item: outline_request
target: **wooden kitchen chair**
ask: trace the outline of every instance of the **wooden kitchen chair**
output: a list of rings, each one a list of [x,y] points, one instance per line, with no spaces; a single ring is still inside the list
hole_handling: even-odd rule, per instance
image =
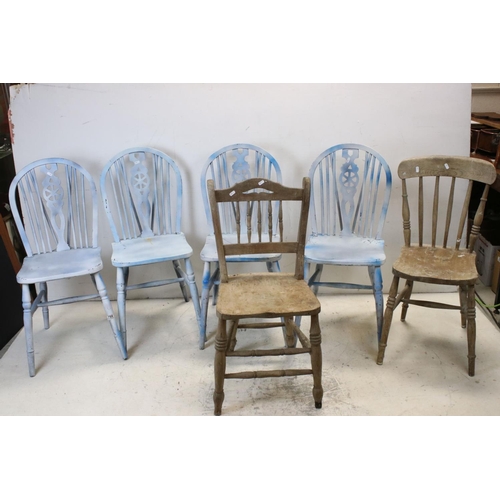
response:
[[[90,174],[78,164],[62,158],[49,158],[33,162],[20,171],[12,181],[9,192],[9,199],[12,213],[27,255],[17,276],[17,280],[22,286],[22,297],[25,334],[30,377],[35,375],[35,365],[32,316],[38,307],[42,307],[45,330],[49,328],[49,306],[72,303],[97,298],[101,299],[108,320],[123,358],[127,358],[126,348],[121,334],[118,329],[106,288],[100,272],[103,267],[98,239],[98,203],[96,186]],[[49,301],[47,282],[89,275],[97,290],[97,294],[72,296]],[[38,285],[37,298],[32,301],[30,286]],[[17,204],[16,191],[19,196],[21,207]]]
[[[220,268],[220,287],[217,305],[218,326],[215,343],[215,386],[214,395],[215,415],[220,415],[224,396],[224,380],[231,378],[252,378],[313,375],[313,396],[316,408],[321,408],[323,391],[321,384],[321,336],[319,322],[320,303],[303,278],[305,238],[310,197],[310,179],[303,178],[302,188],[288,188],[262,177],[249,179],[225,189],[214,190],[214,180],[208,180],[208,191]],[[270,254],[295,253],[295,273],[250,273],[228,275],[228,265],[230,257],[236,255]],[[309,354],[312,368],[226,373],[226,359],[233,357],[275,356]],[[286,331],[286,347],[268,349],[235,349],[237,329],[267,329],[273,327],[284,327]],[[229,207],[235,212],[236,240],[226,240],[222,230],[221,217]],[[306,336],[294,322],[296,315],[311,316],[310,338]],[[264,228],[271,234],[276,201],[278,205],[278,233],[276,237],[263,238]],[[263,319],[274,317],[275,321],[239,322],[250,318]],[[284,231],[289,221],[298,227],[296,232]],[[256,213],[256,227],[248,225]],[[296,336],[302,347],[295,347]]]
[[[174,160],[161,151],[146,147],[134,147],[123,151],[112,157],[101,172],[101,195],[113,237],[111,262],[116,269],[117,303],[120,328],[126,345],[126,304],[127,292],[136,289],[178,284],[185,301],[191,296],[197,320],[196,334],[199,334],[200,309],[199,296],[191,259],[193,251],[181,230],[182,200],[183,189],[181,173]],[[176,277],[168,277],[165,267],[163,278],[146,282],[143,276],[138,283],[128,284],[130,268],[159,263],[171,264]]]
[[[409,305],[446,309],[461,310],[462,327],[467,329],[468,355],[468,374],[473,377],[475,370],[475,348],[476,334],[475,311],[475,283],[478,277],[475,261],[474,247],[482,221],[489,187],[496,179],[496,171],[491,163],[477,158],[446,156],[432,156],[408,159],[399,164],[398,174],[402,181],[402,205],[404,240],[405,244],[392,268],[393,278],[387,301],[377,363],[382,365],[394,310],[401,303],[401,321],[405,321]],[[458,286],[460,305],[454,305],[410,299],[414,282]],[[483,194],[474,215],[469,240],[465,235],[473,181],[485,184]],[[410,207],[416,208],[418,216],[417,241],[413,243],[410,219]],[[407,184],[413,183],[417,195],[411,204]],[[432,206],[424,208],[426,193],[433,193]],[[405,286],[398,295],[398,286],[401,278],[406,280]],[[441,197],[442,191],[448,195]]]
[[[203,167],[201,177],[201,192],[207,219],[208,233],[200,257],[204,264],[201,300],[200,334],[199,345],[200,349],[204,349],[206,340],[207,318],[210,292],[213,288],[213,305],[217,302],[219,275],[219,260],[215,241],[214,230],[207,190],[207,183],[209,179],[213,180],[215,189],[224,189],[234,184],[253,177],[260,177],[281,183],[281,170],[273,156],[261,148],[250,144],[237,143],[223,147],[210,156]],[[282,254],[276,253],[267,253],[256,255],[230,255],[227,260],[233,262],[265,262],[269,272],[276,272],[280,270],[279,263]],[[231,241],[236,242],[236,224],[234,212],[231,207],[225,207],[220,219],[221,229],[225,239]],[[268,231],[276,232],[277,217],[275,217],[272,228],[268,230],[268,226],[262,227],[262,238],[268,238]],[[253,232],[257,231],[255,212],[251,226]]]
[[[339,144],[326,150],[318,156],[312,164],[309,173],[311,180],[311,233],[305,247],[305,278],[316,294],[320,287],[325,287],[346,289],[371,290],[375,299],[377,342],[382,333],[383,305],[383,284],[381,268],[386,258],[382,234],[389,203],[392,183],[392,176],[388,164],[382,156],[371,148],[358,144]],[[322,278],[324,266],[366,267],[370,284],[352,278],[350,282]],[[314,264],[314,273],[310,275],[310,266]]]

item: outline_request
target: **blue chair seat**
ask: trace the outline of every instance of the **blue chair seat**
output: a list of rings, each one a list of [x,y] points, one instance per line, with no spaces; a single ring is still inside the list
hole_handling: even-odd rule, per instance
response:
[[[70,249],[64,251],[33,255],[24,259],[22,267],[17,276],[18,283],[23,284],[30,284],[90,274],[98,272],[102,269],[103,265],[101,257],[101,248],[92,248]]]
[[[169,234],[137,239],[124,240],[112,243],[112,255],[111,259],[112,263],[115,267],[126,267],[161,262],[166,260],[183,259],[190,257],[193,251],[182,232],[181,234]]]
[[[281,254],[257,254],[247,255],[227,256],[225,261],[232,262],[275,262],[281,258]],[[200,254],[201,260],[205,262],[218,262],[218,257],[215,238],[214,234],[207,236],[205,244]],[[225,244],[233,244],[237,243],[237,234],[226,234],[222,236]],[[262,241],[269,241],[268,235],[262,235]],[[275,235],[273,240],[278,241],[279,236]],[[251,241],[258,241],[257,236]]]
[[[305,248],[305,255],[308,262],[322,264],[328,264],[334,261],[336,265],[355,266],[379,266],[385,263],[386,257],[384,250],[384,240],[369,238],[363,238],[348,236],[345,237],[339,236],[317,235],[319,236],[311,236]]]

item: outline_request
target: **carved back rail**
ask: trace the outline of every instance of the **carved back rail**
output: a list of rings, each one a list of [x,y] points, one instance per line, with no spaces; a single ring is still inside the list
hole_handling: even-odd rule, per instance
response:
[[[48,158],[31,163],[18,173],[11,183],[9,197],[15,221],[28,256],[70,249],[97,247],[97,193],[95,184],[89,173],[76,163],[60,158]],[[16,201],[16,190],[19,196],[21,210]]]
[[[181,229],[182,187],[182,181],[179,169],[173,160],[165,154],[151,148],[131,148],[120,153],[110,160],[105,167],[101,175],[101,192],[105,209],[115,241],[166,234],[179,233]]]
[[[235,144],[225,147],[212,154],[203,168],[201,180],[201,188],[210,234],[215,234],[207,190],[207,181],[212,179],[215,189],[224,189],[243,181],[257,177],[267,179],[281,184],[281,171],[276,161],[270,154],[258,147],[250,144]],[[261,227],[261,234],[271,234],[277,230],[277,212],[274,206],[272,210],[273,218],[269,220],[269,215],[263,215],[263,211],[269,214],[269,208],[260,205],[260,212],[252,206],[245,212],[245,217],[240,217],[238,223],[235,208],[231,205],[223,205],[219,208],[222,234],[230,234],[239,231],[256,231]]]
[[[296,253],[295,277],[303,280],[304,252],[310,197],[310,178],[304,178],[302,188],[290,188],[269,180],[261,178],[252,178],[219,191],[215,189],[213,180],[208,180],[208,191],[220,265],[221,277],[221,282],[227,282],[228,276],[226,261],[226,256],[246,254],[277,253]],[[283,203],[288,201],[301,203],[296,235],[292,241],[285,241],[284,230]],[[237,243],[227,243],[222,232],[221,215],[219,208],[223,204],[230,206],[235,214]],[[248,226],[243,231],[241,220],[247,217],[249,212],[257,212],[256,227]],[[278,228],[276,237],[272,236],[272,231],[265,227],[271,225],[274,218],[274,206],[277,211],[276,217]]]
[[[383,228],[389,203],[392,180],[391,172],[385,160],[376,152],[364,146],[355,144],[341,144],[328,149],[316,158],[311,167],[309,174],[312,181],[312,192],[311,223],[313,235],[354,235],[369,238],[381,238]]]
[[[434,156],[435,157],[413,158],[401,162],[398,169],[398,174],[402,181],[402,209],[405,246],[411,246],[411,239],[410,204],[407,183],[407,179],[418,179],[417,211],[418,215],[418,245],[423,246],[427,241],[433,248],[442,243],[442,248],[453,247],[458,250],[466,242],[464,230],[467,226],[467,221],[472,188],[474,181],[486,184],[473,220],[468,247],[469,252],[473,252],[475,243],[483,219],[485,205],[490,185],[496,180],[496,171],[492,164],[480,159],[464,157]],[[432,192],[432,206],[426,210],[425,203],[426,196],[428,192]],[[457,179],[462,179],[466,181],[465,191],[457,188]],[[451,230],[455,212],[459,216],[455,232]],[[426,230],[428,226],[426,215],[430,217],[430,232]],[[450,239],[455,235],[455,239]]]

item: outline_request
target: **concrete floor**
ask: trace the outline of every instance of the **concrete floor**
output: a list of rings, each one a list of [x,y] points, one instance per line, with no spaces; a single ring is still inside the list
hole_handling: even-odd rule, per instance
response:
[[[377,350],[374,304],[372,295],[321,295],[322,311],[320,316],[323,338],[323,409],[315,410],[311,393],[312,379],[308,376],[276,379],[226,380],[223,415],[312,416],[381,416],[500,415],[500,330],[481,308],[477,307],[477,342],[476,377],[467,376],[467,355],[466,332],[460,326],[459,312],[411,307],[405,324],[395,315],[383,367],[375,363]],[[209,309],[209,339],[205,350],[198,350],[196,322],[192,305],[179,299],[128,300],[129,360],[122,360],[99,301],[51,308],[51,329],[44,331],[41,310],[34,315],[35,348],[37,375],[31,379],[28,374],[23,331],[18,335],[0,360],[0,415],[9,416],[132,415],[195,416],[212,415],[215,307]],[[308,357],[272,358],[266,366],[302,366]],[[418,297],[456,303],[458,295],[454,293],[422,294]],[[255,342],[252,332],[241,332],[238,345]],[[272,332],[278,347],[282,343],[281,330]],[[233,367],[236,359],[228,360],[228,367]]]

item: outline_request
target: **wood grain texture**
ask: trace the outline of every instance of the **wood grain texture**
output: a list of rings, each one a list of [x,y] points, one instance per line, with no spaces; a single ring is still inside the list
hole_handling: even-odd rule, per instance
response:
[[[383,363],[386,347],[394,310],[398,305],[402,304],[401,320],[405,322],[409,305],[423,307],[460,310],[461,326],[467,329],[468,349],[468,375],[473,376],[475,372],[475,283],[478,277],[475,261],[474,245],[482,222],[489,186],[496,181],[496,171],[492,164],[478,158],[445,156],[433,156],[405,160],[399,165],[398,173],[402,181],[403,228],[405,243],[398,258],[393,264],[393,280],[387,301],[377,359],[378,365]],[[459,305],[446,304],[435,302],[415,300],[411,299],[413,285],[415,281],[427,283],[458,286],[459,295]],[[469,237],[463,234],[468,213],[473,181],[484,183],[484,187],[480,202],[475,214]],[[415,187],[418,209],[418,244],[412,244],[409,202],[410,183],[414,179],[419,179]],[[427,180],[434,184],[434,193],[430,210],[430,232],[425,231],[424,184]],[[446,203],[440,204],[440,190],[445,178],[450,178],[450,187]],[[468,181],[462,200],[457,200],[456,179]],[[448,247],[449,230],[455,220],[458,227],[454,244]],[[444,221],[444,234],[442,247],[438,245],[437,234],[438,224]],[[406,279],[405,288],[398,294],[399,278]]]
[[[207,185],[219,262],[220,276],[219,294],[217,304],[218,328],[216,338],[214,408],[214,415],[220,415],[224,398],[223,384],[225,379],[239,378],[244,379],[253,378],[313,375],[313,397],[316,408],[321,408],[323,392],[321,384],[321,334],[318,317],[321,307],[315,295],[303,278],[305,240],[310,197],[310,179],[304,177],[301,188],[290,188],[269,180],[257,177],[245,180],[228,188],[216,190],[213,180],[208,180]],[[271,252],[296,254],[295,273],[251,273],[228,275],[226,258],[243,253],[249,255],[260,255]],[[226,373],[226,358],[303,355],[310,354],[311,367],[302,369],[251,370]],[[258,206],[258,238],[247,236],[248,242],[242,244],[242,236],[231,239],[224,238],[219,205],[230,202],[236,214],[253,211],[254,204]],[[236,330],[255,328],[265,334],[268,328],[284,327],[285,347],[236,349]],[[295,222],[295,240],[284,242],[285,226],[282,204],[283,200],[301,204],[299,220]],[[311,329],[309,339],[294,322],[295,316],[311,315]],[[261,202],[267,203],[267,224],[261,224]],[[272,221],[276,219],[273,208],[278,210],[277,216],[279,231],[272,239]],[[268,241],[264,241],[261,229],[268,227]],[[257,318],[257,323],[239,321],[247,318]],[[267,318],[280,318],[280,322],[274,321],[259,321]],[[297,339],[302,347],[296,347]]]

